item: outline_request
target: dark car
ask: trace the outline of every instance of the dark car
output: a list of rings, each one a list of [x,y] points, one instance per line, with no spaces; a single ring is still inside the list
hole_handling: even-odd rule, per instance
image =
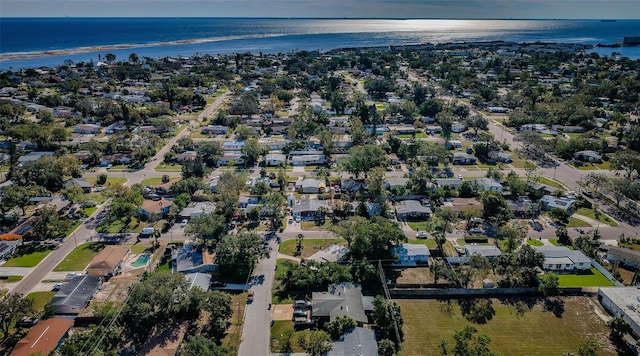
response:
[[[210,286],[213,287],[224,287],[228,284],[226,283],[227,282],[214,280],[210,282]]]

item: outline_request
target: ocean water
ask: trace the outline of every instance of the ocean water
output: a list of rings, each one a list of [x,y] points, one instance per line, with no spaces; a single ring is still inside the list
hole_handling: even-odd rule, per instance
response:
[[[533,42],[537,41],[592,44],[604,44],[621,43],[624,36],[640,36],[640,20],[605,21],[593,20],[443,20],[343,19],[268,19],[244,18],[0,18],[0,69],[62,64],[65,60],[80,61],[98,60],[98,56],[113,53],[119,59],[126,59],[132,53],[153,58],[182,55],[189,56],[196,53],[216,55],[240,52],[273,53],[300,50],[327,50],[345,47],[362,47],[430,43],[489,41]],[[625,47],[615,50],[624,54]]]

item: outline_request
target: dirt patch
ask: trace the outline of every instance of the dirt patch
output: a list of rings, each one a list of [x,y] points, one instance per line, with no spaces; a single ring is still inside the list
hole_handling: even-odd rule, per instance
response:
[[[183,339],[187,329],[188,323],[189,322],[184,321],[180,322],[174,322],[164,325],[164,327],[156,329],[141,350],[141,354],[151,356],[160,356],[175,355],[179,346]]]
[[[280,321],[291,321],[293,318],[293,305],[291,304],[280,304],[272,306],[271,316],[273,320]]]

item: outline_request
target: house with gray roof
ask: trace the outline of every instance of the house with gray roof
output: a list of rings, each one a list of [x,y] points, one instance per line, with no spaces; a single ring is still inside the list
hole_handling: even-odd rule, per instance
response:
[[[203,273],[208,272],[215,272],[219,269],[217,265],[210,261],[205,261],[205,252],[199,244],[189,243],[181,247],[173,249],[172,257],[172,266],[173,273],[194,273],[199,272]]]
[[[477,158],[473,155],[462,152],[457,152],[452,155],[451,162],[454,165],[473,165],[477,163]]]
[[[56,314],[78,315],[83,308],[87,305],[101,285],[101,277],[87,274],[85,275],[75,277],[70,281],[61,287],[59,291],[55,294],[50,303],[56,308]]]
[[[196,287],[201,289],[203,291],[207,291],[209,290],[212,277],[211,274],[205,273],[195,272],[197,273],[189,273],[185,274],[185,277],[189,283],[190,287],[192,288]]]
[[[312,310],[311,317],[318,325],[335,320],[339,316],[347,316],[354,320],[360,325],[368,322],[362,294],[362,289],[360,285],[346,282],[342,282],[329,285],[327,292],[312,292]]]
[[[601,163],[602,161],[602,157],[598,152],[591,150],[585,150],[583,151],[579,151],[574,153],[573,157],[575,158],[573,159],[579,160],[584,162]]]
[[[478,191],[489,191],[502,192],[503,188],[502,184],[496,180],[494,179],[483,177],[484,178],[479,178],[473,181],[473,183]]]
[[[458,189],[464,182],[465,181],[460,179],[454,178],[445,178],[441,179],[435,179],[435,184],[437,188],[443,188]]]
[[[187,207],[180,211],[179,215],[181,219],[190,219],[204,215],[208,215],[214,212],[215,208],[215,203],[211,202],[196,202],[195,204],[191,204]]]
[[[622,264],[626,266],[634,267],[638,267],[640,264],[640,251],[619,247],[613,246],[609,246],[607,252],[606,258],[609,262],[614,263],[618,263]]]
[[[286,162],[286,155],[277,153],[270,153],[266,155],[265,160],[265,164],[268,166],[280,166],[285,164]]]
[[[397,177],[386,177],[384,185],[385,189],[391,189],[394,187],[406,187],[407,183],[409,182],[409,178]]]
[[[537,246],[533,248],[538,252],[543,254],[545,258],[543,268],[550,271],[565,271],[588,270],[591,268],[591,259],[584,255],[581,251],[575,250],[571,250],[564,246]]]
[[[397,203],[395,207],[397,219],[404,220],[428,219],[432,213],[431,209],[422,205],[419,201],[415,200],[405,200]]]
[[[326,163],[326,159],[324,155],[320,154],[315,154],[311,155],[290,155],[288,162],[293,166],[321,165]]]
[[[302,220],[314,220],[316,217],[318,209],[322,207],[328,210],[329,209],[329,205],[327,201],[315,199],[302,199],[299,204],[292,206],[292,216],[294,219],[298,219],[298,217]]]
[[[468,244],[470,245],[465,245],[465,256],[471,256],[475,254],[485,257],[490,260],[496,257],[501,255],[501,250],[494,245],[472,245]]]
[[[0,241],[0,261],[1,261],[7,258],[13,254],[17,248],[17,246],[23,241],[19,240],[6,241],[2,240],[4,241]]]
[[[377,344],[374,330],[368,328],[356,327],[345,331],[345,333],[339,337],[340,339],[332,343],[332,349],[327,354],[327,356],[343,356],[358,355],[377,356],[378,354]]]
[[[326,184],[324,180],[320,180],[311,178],[308,178],[297,181],[295,186],[297,191],[304,194],[316,194],[324,192],[326,188]]]
[[[548,211],[552,210],[553,208],[557,208],[561,209],[565,211],[571,211],[572,207],[575,202],[575,199],[564,197],[557,197],[549,195],[546,195],[541,198],[540,203],[541,207],[542,207]]]
[[[426,265],[430,256],[430,252],[426,245],[420,244],[412,244],[406,243],[391,247],[391,254],[397,257],[397,262],[394,263],[394,265],[405,266],[410,266],[414,267],[418,265]]]

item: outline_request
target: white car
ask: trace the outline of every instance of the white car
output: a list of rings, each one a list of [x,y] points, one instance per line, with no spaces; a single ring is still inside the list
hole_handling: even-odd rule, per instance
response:
[[[458,179],[463,180],[463,177],[460,173],[458,176]]]
[[[188,219],[187,221],[186,219],[182,221],[180,226],[183,227],[185,227],[187,225],[188,221]]]
[[[301,217],[300,216],[296,216],[295,221],[298,223],[302,222],[301,221]]]
[[[416,238],[420,239],[424,239],[428,238],[428,235],[426,231],[421,231],[416,234]]]

